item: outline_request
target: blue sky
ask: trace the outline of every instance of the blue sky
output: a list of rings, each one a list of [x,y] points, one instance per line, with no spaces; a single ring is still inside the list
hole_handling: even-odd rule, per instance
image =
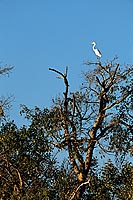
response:
[[[49,67],[55,68],[63,72],[64,72],[66,66],[69,66],[69,75],[70,89],[73,91],[77,89],[81,82],[81,71],[86,70],[87,67],[82,62],[89,60],[93,61],[96,59],[91,47],[90,42],[95,41],[97,42],[97,46],[103,54],[102,62],[113,59],[115,55],[119,56],[120,63],[126,63],[133,64],[133,0],[113,0],[109,1],[105,0],[55,0],[0,0],[0,55],[1,67],[6,64],[16,66],[9,77],[0,76],[0,95],[14,95],[15,99],[12,104],[11,117],[13,119],[19,124],[23,122],[22,118],[19,116],[20,104],[24,104],[31,108],[35,106],[46,107],[51,105],[51,98],[54,97],[63,91],[64,87],[62,80],[56,79],[56,75],[48,70]]]

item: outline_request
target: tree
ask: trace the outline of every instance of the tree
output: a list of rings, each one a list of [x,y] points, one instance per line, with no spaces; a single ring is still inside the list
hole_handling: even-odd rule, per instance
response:
[[[103,64],[99,62],[95,63],[86,63],[88,71],[83,73],[83,80],[79,91],[69,92],[68,66],[64,74],[58,70],[50,68],[50,71],[59,74],[58,78],[64,80],[65,90],[62,97],[53,98],[53,104],[51,108],[47,108],[41,109],[37,107],[30,109],[23,105],[21,112],[29,122],[27,126],[23,126],[19,129],[12,121],[1,125],[0,133],[1,137],[0,142],[1,152],[0,156],[1,164],[1,187],[2,189],[0,194],[2,199],[23,199],[46,199],[61,200],[88,199],[93,200],[98,198],[100,200],[114,199],[123,200],[131,200],[133,196],[133,167],[131,163],[127,162],[126,158],[127,154],[130,158],[133,154],[133,102],[133,66],[120,66],[115,58],[113,61]],[[56,157],[56,151],[62,152],[64,149],[68,154],[68,159],[61,164]],[[100,165],[102,157],[104,160],[105,166]],[[110,156],[110,160],[107,161],[106,155]]]
[[[53,100],[54,104],[51,112],[55,114],[50,117],[50,123],[47,129],[51,134],[54,139],[55,145],[60,150],[64,149],[68,151],[70,163],[73,167],[73,171],[76,173],[78,181],[77,186],[78,190],[73,191],[74,194],[68,199],[81,199],[86,189],[86,185],[89,189],[89,181],[91,178],[91,168],[93,160],[95,157],[96,148],[99,152],[101,151],[106,154],[109,152],[122,159],[127,153],[131,154],[133,146],[132,142],[133,140],[133,114],[132,116],[133,108],[133,78],[133,67],[126,66],[122,66],[114,60],[103,65],[101,62],[95,63],[87,63],[88,71],[84,75],[84,81],[79,91],[73,92],[69,92],[69,84],[67,76],[68,68],[67,66],[65,74],[55,69],[48,69],[60,75],[58,78],[64,79],[65,89],[63,93],[64,97]]]

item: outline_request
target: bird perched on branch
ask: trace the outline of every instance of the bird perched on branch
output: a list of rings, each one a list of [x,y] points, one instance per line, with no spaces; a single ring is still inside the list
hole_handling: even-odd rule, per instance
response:
[[[97,42],[94,42],[90,43],[94,46],[92,47],[94,52],[95,53],[97,57],[101,58],[102,56],[101,52],[96,48],[95,49],[96,43]]]

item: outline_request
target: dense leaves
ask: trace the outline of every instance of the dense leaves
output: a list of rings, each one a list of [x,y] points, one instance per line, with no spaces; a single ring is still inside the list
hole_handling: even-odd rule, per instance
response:
[[[52,181],[53,181],[55,173],[55,161],[51,155],[52,149],[49,142],[48,143],[49,138],[45,134],[45,132],[38,127],[38,131],[36,131],[36,127],[31,126],[27,130],[25,126],[19,130],[14,123],[7,123],[1,127],[1,162],[2,176],[2,180],[1,184],[3,188],[1,195],[3,199],[7,199],[16,196],[19,198],[26,195],[27,199],[29,195],[35,197],[38,193],[41,187],[47,194],[47,188],[50,189]]]

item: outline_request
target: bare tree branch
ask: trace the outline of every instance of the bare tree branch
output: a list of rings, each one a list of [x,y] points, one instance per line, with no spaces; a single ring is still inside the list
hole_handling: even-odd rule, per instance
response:
[[[80,184],[76,190],[76,191],[73,192],[72,195],[68,200],[73,200],[75,196],[78,191],[83,185],[90,184],[90,178],[89,180],[85,182]]]
[[[9,67],[7,66],[3,68],[0,68],[0,73],[1,75],[6,74],[10,75],[9,74],[9,72],[15,67],[13,66]]]

